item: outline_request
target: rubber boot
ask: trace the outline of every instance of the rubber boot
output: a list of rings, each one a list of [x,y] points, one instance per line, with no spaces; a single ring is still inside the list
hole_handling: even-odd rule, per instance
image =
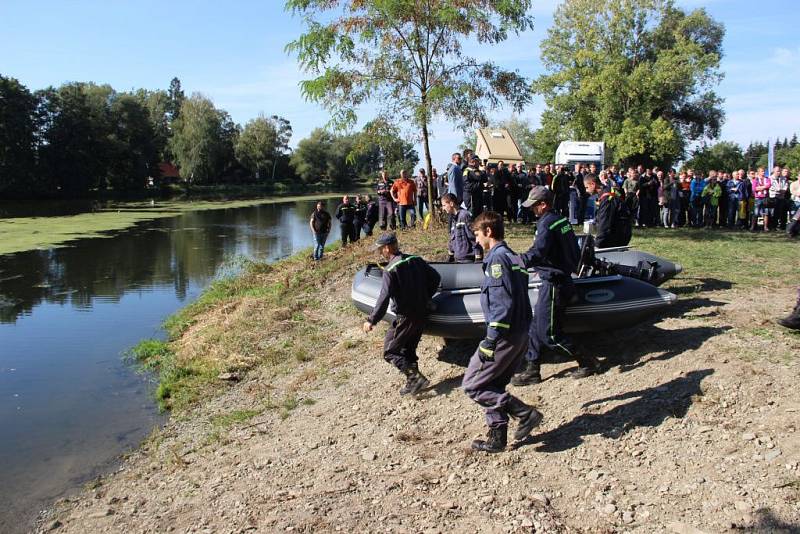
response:
[[[523,371],[514,375],[511,380],[511,384],[515,386],[524,386],[538,384],[542,381],[540,371],[540,365],[538,360],[526,360],[526,365]]]
[[[576,379],[584,378],[597,373],[601,370],[600,362],[596,358],[589,356],[577,356],[577,361],[579,366],[578,369],[572,372],[571,376]]]
[[[507,443],[507,425],[502,426],[489,429],[486,440],[474,440],[471,445],[472,449],[491,453],[498,453],[505,450]]]
[[[788,316],[777,321],[780,325],[790,329],[796,330],[800,330],[800,303],[794,308],[794,310]]]
[[[508,412],[511,417],[520,420],[514,435],[514,440],[519,441],[525,439],[531,432],[536,427],[541,423],[543,416],[539,411],[532,407],[527,405],[513,396],[508,406]]]
[[[413,395],[428,387],[430,383],[426,377],[420,373],[416,364],[411,364],[404,372],[407,378],[407,381],[404,387],[400,389],[400,395]]]

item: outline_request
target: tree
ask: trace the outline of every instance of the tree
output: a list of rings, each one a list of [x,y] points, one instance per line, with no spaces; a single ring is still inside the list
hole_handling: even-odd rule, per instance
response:
[[[290,162],[299,178],[306,184],[311,184],[319,182],[327,177],[327,163],[333,140],[333,134],[321,128],[317,128],[306,138],[300,141],[291,156]]]
[[[171,80],[167,95],[168,99],[166,107],[166,111],[170,122],[176,120],[180,115],[183,104],[186,98],[181,86],[180,80],[176,76]]]
[[[367,0],[355,2],[336,0],[286,0],[286,9],[303,16],[308,31],[286,46],[288,52],[296,53],[300,65],[315,77],[301,82],[301,91],[307,99],[321,103],[332,112],[331,125],[340,129],[352,126],[357,120],[356,108],[369,101],[378,101],[384,120],[401,120],[419,128],[429,177],[432,168],[429,144],[429,125],[434,114],[446,116],[463,127],[486,123],[485,111],[506,100],[518,111],[531,100],[526,80],[517,73],[501,69],[491,62],[480,62],[466,55],[463,49],[464,42],[474,38],[485,47],[505,40],[510,33],[518,33],[533,27],[533,18],[527,14],[531,0],[506,0],[495,2],[480,0],[428,0],[424,2],[407,0]]]
[[[292,133],[292,129],[288,120],[274,115],[268,118],[262,115],[247,123],[239,136],[235,149],[236,159],[254,175],[258,174],[263,181],[271,176],[271,171],[280,156],[286,153]]]
[[[547,71],[534,82],[535,92],[544,96],[548,107],[542,118],[542,128],[537,134],[537,146],[552,153],[560,140],[604,140],[613,159],[665,166],[683,155],[687,142],[717,137],[723,120],[721,100],[711,88],[723,77],[719,69],[724,28],[701,9],[687,13],[675,7],[672,0],[566,0],[556,11],[553,24],[541,46],[541,57]]]
[[[709,170],[715,170],[729,172],[747,168],[747,162],[740,146],[731,142],[720,142],[710,146],[705,145],[699,148],[694,151],[691,159],[685,162],[684,167],[693,169],[701,174],[706,175]]]
[[[792,147],[776,149],[774,155],[774,165],[783,167],[786,166],[793,170],[800,171],[800,146],[796,146],[792,148]],[[755,166],[767,168],[768,166],[768,154],[766,150],[758,159]],[[766,169],[771,173],[773,169]]]
[[[194,94],[183,102],[179,116],[172,124],[172,135],[170,147],[183,177],[197,183],[213,183],[233,160],[233,147],[238,133],[228,114],[217,110],[211,101],[199,94]]]
[[[139,101],[147,110],[154,137],[153,142],[156,148],[159,161],[172,161],[172,156],[169,152],[168,145],[171,136],[170,125],[170,118],[167,110],[169,103],[169,97],[167,91],[161,90],[150,91],[145,89],[139,89],[134,94]]]
[[[48,186],[60,192],[61,196],[74,197],[85,195],[92,189],[104,186],[110,160],[111,147],[110,136],[112,126],[110,118],[110,101],[116,93],[108,86],[80,83],[68,83],[56,89],[50,88],[38,93],[41,100],[40,115],[42,119],[41,142],[39,152],[40,172]]]
[[[414,148],[413,144],[404,139],[396,127],[385,120],[379,118],[367,123],[362,130],[356,137],[355,149],[351,154],[353,161],[358,160],[360,167],[359,176],[365,177],[376,174],[381,170],[386,170],[391,176],[396,176],[404,169],[412,173],[419,160],[418,154]]]
[[[147,176],[158,176],[158,158],[157,137],[151,121],[149,112],[137,97],[131,94],[122,94],[115,98],[110,107],[112,127],[110,138],[111,156],[109,160],[108,175],[109,184],[117,191],[144,189]]]
[[[38,105],[38,98],[16,79],[0,76],[0,194],[25,196],[37,192],[38,186],[36,182],[36,152],[38,121],[37,109]]]

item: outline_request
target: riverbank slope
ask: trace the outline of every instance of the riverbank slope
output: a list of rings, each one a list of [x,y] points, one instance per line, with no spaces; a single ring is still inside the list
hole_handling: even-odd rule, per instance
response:
[[[637,233],[635,245],[681,262],[687,271],[668,286],[682,298],[669,313],[649,323],[583,340],[610,367],[606,373],[578,381],[563,376],[572,363],[545,364],[543,384],[514,391],[543,410],[546,419],[529,444],[497,456],[474,454],[468,442],[484,432],[482,412],[459,388],[471,345],[445,345],[439,338],[423,337],[420,365],[435,386],[416,400],[397,396],[403,378],[380,358],[384,325],[368,336],[359,330],[363,319],[349,303],[352,274],[374,257],[368,242],[331,253],[319,264],[298,256],[270,266],[256,266],[234,282],[218,288],[173,321],[174,370],[202,366],[217,379],[183,384],[205,400],[182,403],[167,426],[124,462],[119,471],[60,503],[41,520],[40,529],[60,532],[293,531],[653,532],[740,531],[790,531],[800,526],[800,450],[799,415],[800,337],[776,326],[770,319],[786,313],[794,301],[794,289],[785,284],[799,267],[783,237],[682,231]],[[443,232],[401,234],[404,249],[434,259],[446,252]],[[508,241],[522,251],[531,241],[530,228],[515,228]]]

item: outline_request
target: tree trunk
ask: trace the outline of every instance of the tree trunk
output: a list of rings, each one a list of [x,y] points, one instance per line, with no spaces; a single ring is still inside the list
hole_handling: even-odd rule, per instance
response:
[[[434,211],[434,194],[432,170],[432,164],[429,143],[429,135],[427,121],[423,120],[422,126],[423,142],[425,157],[426,169],[428,181],[428,203],[429,212],[431,215],[431,220],[433,220],[436,214]]]

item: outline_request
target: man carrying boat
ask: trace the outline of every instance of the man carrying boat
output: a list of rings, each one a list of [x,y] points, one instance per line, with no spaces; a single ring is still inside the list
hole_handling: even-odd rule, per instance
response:
[[[527,290],[528,278],[516,255],[504,241],[503,216],[494,212],[485,212],[476,218],[473,227],[477,242],[486,252],[483,264],[484,275],[481,287],[481,305],[487,324],[486,335],[471,358],[464,376],[462,386],[466,394],[485,409],[486,422],[489,429],[487,440],[473,440],[472,449],[493,453],[501,452],[506,447],[509,416],[519,421],[514,440],[523,440],[542,421],[542,414],[506,391],[506,387],[526,351],[531,309]]]
[[[552,193],[545,186],[534,186],[523,206],[531,209],[538,220],[535,239],[531,249],[519,256],[526,267],[535,269],[541,281],[530,327],[525,369],[513,377],[511,384],[519,386],[541,383],[540,360],[542,352],[547,349],[562,353],[578,362],[579,368],[572,375],[576,378],[583,378],[596,372],[600,366],[596,359],[580,355],[572,343],[563,333],[561,328],[565,306],[575,298],[576,292],[571,276],[578,266],[580,254],[577,239],[567,218],[552,211]]]
[[[450,237],[448,245],[448,262],[469,263],[482,260],[483,252],[477,243],[471,226],[472,218],[468,210],[459,206],[457,196],[447,192],[441,199],[443,209],[449,216]]]
[[[377,241],[376,247],[384,259],[388,261],[383,273],[381,289],[374,308],[363,326],[364,332],[370,332],[385,315],[391,300],[392,312],[396,316],[386,334],[384,344],[384,359],[399,369],[407,378],[406,384],[400,391],[400,395],[415,394],[427,387],[430,381],[418,370],[418,357],[416,352],[431,305],[431,298],[437,291],[441,276],[420,257],[401,253],[395,233],[383,233]]]

